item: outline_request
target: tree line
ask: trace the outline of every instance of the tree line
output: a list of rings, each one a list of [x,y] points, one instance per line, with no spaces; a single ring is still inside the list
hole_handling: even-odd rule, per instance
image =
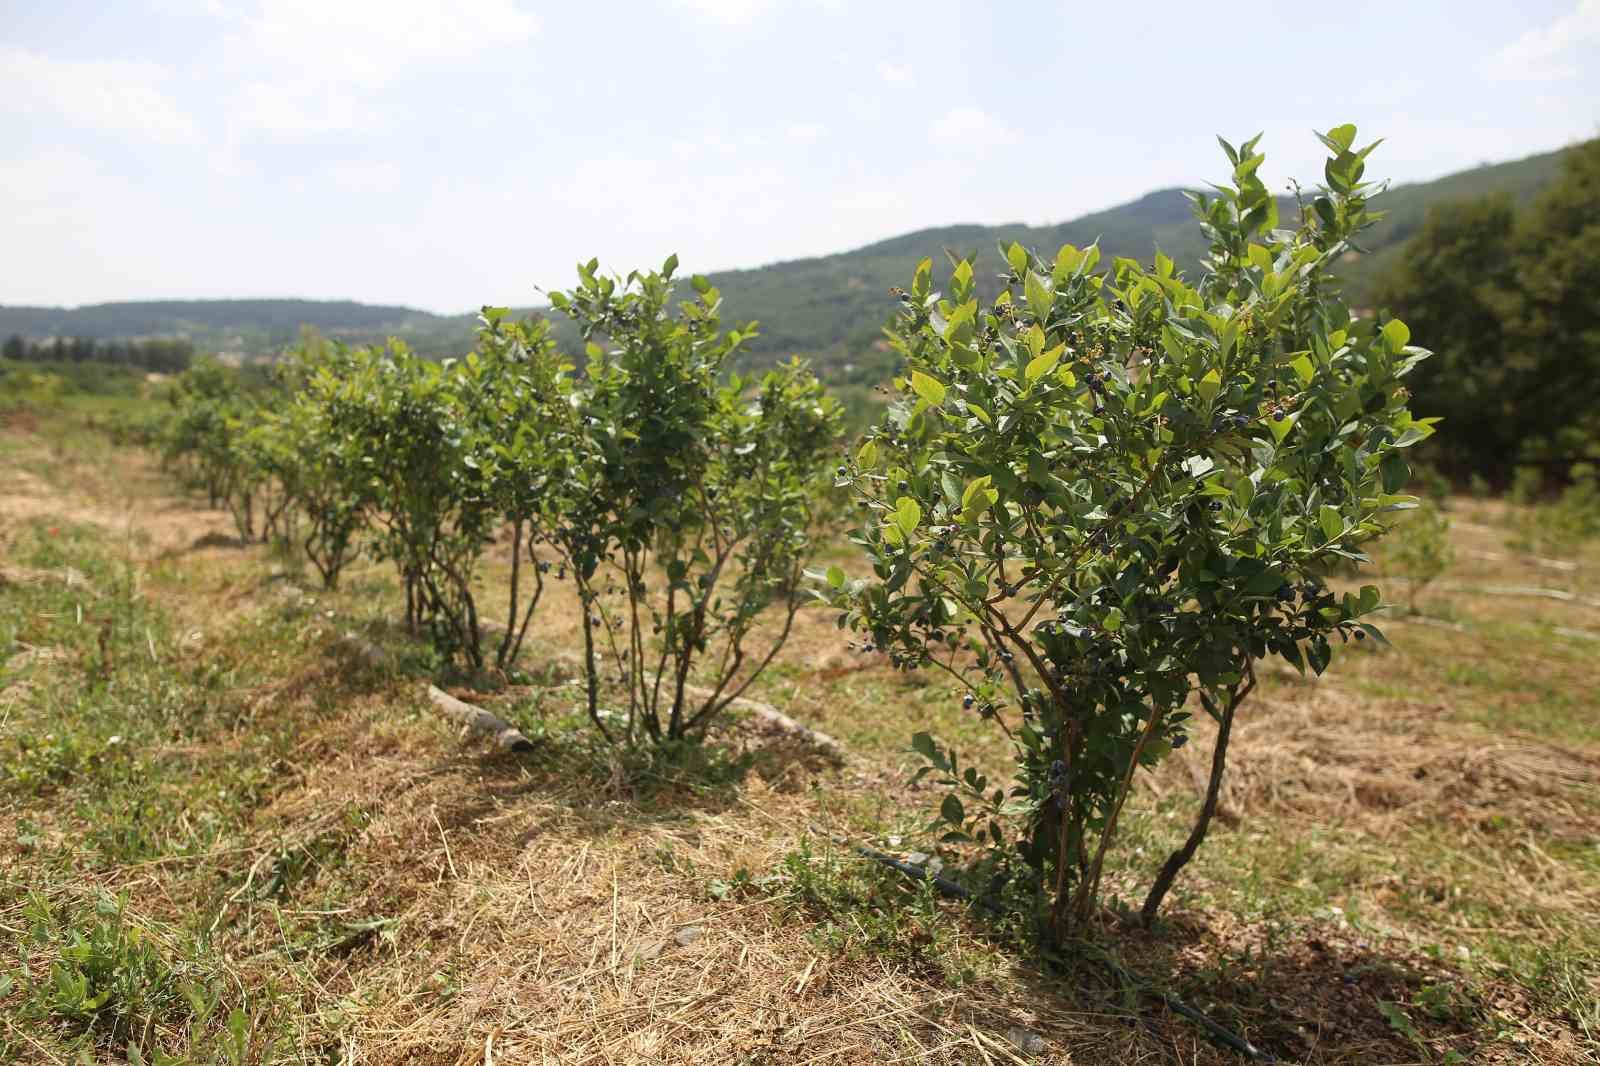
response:
[[[87,363],[92,362],[128,367],[162,373],[179,373],[189,369],[194,360],[195,348],[190,340],[179,338],[155,338],[143,340],[122,340],[102,341],[84,337],[57,337],[49,341],[34,342],[13,333],[0,348],[0,357],[19,362]]]
[[[1436,356],[1418,369],[1412,384],[1419,408],[1442,419],[1442,432],[1428,450],[1429,458],[1458,478],[1475,474],[1504,486],[1519,463],[1533,463],[1560,470],[1579,460],[1600,458],[1600,253],[1600,139],[1568,149],[1559,179],[1529,206],[1519,210],[1506,194],[1437,205],[1377,287],[1377,306],[1393,310],[1426,337]]]

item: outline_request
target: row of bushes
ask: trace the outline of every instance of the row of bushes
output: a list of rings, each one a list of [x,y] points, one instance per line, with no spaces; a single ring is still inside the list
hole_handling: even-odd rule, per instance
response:
[[[1431,420],[1412,418],[1402,380],[1426,355],[1399,320],[1353,319],[1330,271],[1369,222],[1364,149],[1347,125],[1327,132],[1326,187],[1306,199],[1296,229],[1281,229],[1254,140],[1227,150],[1233,180],[1195,203],[1210,249],[1203,278],[1190,285],[1163,255],[1151,266],[1067,246],[1051,258],[1010,246],[998,298],[979,301],[972,260],[953,260],[946,292],[935,290],[932,262],[920,263],[889,335],[906,368],[892,383],[897,400],[833,477],[855,500],[869,576],[853,580],[838,566],[812,575],[817,595],[900,669],[938,669],[953,678],[968,709],[1006,733],[1016,760],[1011,782],[997,785],[926,732],[912,741],[946,789],[937,823],[977,879],[1060,941],[1096,914],[1105,859],[1137,774],[1186,742],[1195,705],[1218,725],[1208,795],[1188,842],[1160,870],[1143,909],[1148,919],[1204,837],[1216,803],[1234,717],[1255,686],[1255,662],[1271,654],[1321,673],[1339,641],[1379,635],[1363,618],[1380,606],[1376,587],[1336,597],[1320,575],[1364,558],[1363,545],[1384,532],[1388,512],[1411,506],[1404,450],[1432,434]],[[234,411],[200,371],[184,383],[171,454],[212,490],[279,531],[293,514],[308,553],[330,583],[361,538],[400,568],[411,618],[472,667],[486,663],[473,576],[491,530],[508,523],[531,593],[513,572],[496,663],[509,663],[543,587],[542,545],[574,576],[582,602],[589,717],[607,736],[692,736],[775,655],[801,602],[801,575],[838,413],[807,372],[791,364],[754,383],[719,378],[727,358],[750,334],[719,330],[717,292],[698,278],[693,299],[671,312],[672,261],[660,272],[613,280],[584,265],[577,288],[551,298],[588,341],[584,373],[574,377],[540,327],[488,309],[477,352],[458,363],[426,364],[402,349],[302,351],[285,368],[288,397]],[[626,719],[600,714],[597,664],[604,654],[619,668],[627,689]],[[783,618],[757,648],[755,619],[772,605]],[[705,663],[708,689],[690,697],[694,664]]]
[[[364,551],[394,564],[404,587],[407,626],[428,632],[441,652],[469,671],[512,666],[552,571],[574,581],[581,600],[589,716],[608,739],[674,739],[698,734],[771,662],[803,600],[801,568],[809,553],[830,449],[837,445],[838,409],[803,365],[790,362],[753,381],[723,377],[724,364],[754,332],[719,328],[720,293],[696,277],[693,299],[672,305],[674,259],[661,270],[614,281],[585,264],[577,288],[552,298],[579,325],[588,345],[585,373],[576,377],[540,321],[512,322],[504,309],[486,307],[475,352],[460,360],[429,362],[395,341],[380,349],[307,344],[280,364],[280,387],[257,395],[236,389],[224,368],[204,364],[184,376],[172,394],[176,410],[162,442],[169,465],[233,511],[241,536],[282,537],[297,543],[330,588],[353,557]],[[506,528],[513,548],[501,630],[494,634],[480,588],[483,551]],[[619,720],[601,713],[601,673],[623,677],[627,714]],[[785,619],[765,640],[756,623],[770,606]]]

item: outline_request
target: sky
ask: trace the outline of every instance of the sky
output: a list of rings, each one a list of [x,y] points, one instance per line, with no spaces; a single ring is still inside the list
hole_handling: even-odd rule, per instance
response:
[[[570,286],[579,259],[622,273],[678,253],[686,270],[711,271],[841,251],[914,229],[951,223],[1058,222],[1166,187],[1227,177],[1215,134],[1237,142],[1262,131],[1269,184],[1317,177],[1322,151],[1310,131],[1354,121],[1363,141],[1384,136],[1367,174],[1411,182],[1600,135],[1600,0],[1205,4],[836,0],[613,0],[606,4],[510,0],[0,0],[0,304],[72,305],[126,299],[292,297],[396,303],[454,314],[488,304],[540,304],[539,290]]]

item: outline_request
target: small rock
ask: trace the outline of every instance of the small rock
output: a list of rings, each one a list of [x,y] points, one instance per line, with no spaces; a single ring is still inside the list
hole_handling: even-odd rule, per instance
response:
[[[910,853],[906,858],[907,862],[914,865],[922,865],[928,862],[930,855],[919,851]]]
[[[679,929],[674,936],[675,942],[681,946],[688,946],[703,938],[705,931],[703,927],[691,925]]]
[[[1039,1034],[1014,1025],[1007,1030],[1006,1037],[1011,1043],[1026,1054],[1035,1055],[1043,1054],[1048,1048],[1047,1041]]]

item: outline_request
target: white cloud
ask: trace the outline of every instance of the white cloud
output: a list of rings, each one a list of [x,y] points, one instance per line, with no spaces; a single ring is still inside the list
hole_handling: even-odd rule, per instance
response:
[[[785,132],[790,141],[804,145],[811,145],[826,137],[828,133],[828,128],[818,123],[806,122],[791,124]]]
[[[763,20],[768,16],[782,9],[776,0],[673,0],[674,6],[692,15],[731,28],[748,28]],[[813,8],[825,16],[837,17],[849,14],[851,0],[813,0]]]
[[[0,290],[9,304],[83,302],[85,295],[140,293],[140,286],[160,285],[175,259],[191,254],[166,211],[162,192],[81,151],[50,148],[24,157],[0,158],[0,187],[6,190],[8,211],[0,212],[0,247],[27,252],[0,258]]]
[[[108,60],[74,60],[57,58],[13,46],[0,46],[0,97],[6,100],[8,110],[44,125],[45,119],[59,119],[68,124],[165,144],[188,143],[197,137],[197,127],[165,87],[172,77],[171,71],[155,63]]]
[[[980,152],[1017,143],[1020,138],[1018,133],[977,107],[968,106],[951,110],[931,123],[929,131],[930,140],[937,147],[962,149],[974,152]]]
[[[329,177],[336,186],[348,192],[367,195],[389,193],[399,189],[404,179],[404,171],[396,163],[384,161],[348,160],[332,164],[328,171]]]
[[[419,72],[448,66],[526,42],[540,31],[541,19],[510,0],[344,0],[262,0],[255,12],[234,18],[224,41],[224,59],[241,84],[230,105],[230,115],[241,127],[283,137],[369,128],[383,123],[382,92]]]
[[[886,83],[893,85],[913,86],[917,83],[913,68],[906,64],[898,64],[887,62],[880,62],[876,68],[879,78]]]
[[[772,0],[678,0],[679,6],[696,16],[728,26],[742,27],[751,25],[773,10]]]
[[[883,107],[882,102],[877,96],[855,93],[848,95],[845,101],[846,111],[855,119],[861,122],[878,122],[883,116]]]
[[[1550,81],[1574,78],[1579,72],[1577,52],[1580,47],[1600,41],[1600,0],[1579,0],[1574,9],[1544,26],[1531,29],[1493,54],[1487,63],[1490,75],[1501,80]]]

